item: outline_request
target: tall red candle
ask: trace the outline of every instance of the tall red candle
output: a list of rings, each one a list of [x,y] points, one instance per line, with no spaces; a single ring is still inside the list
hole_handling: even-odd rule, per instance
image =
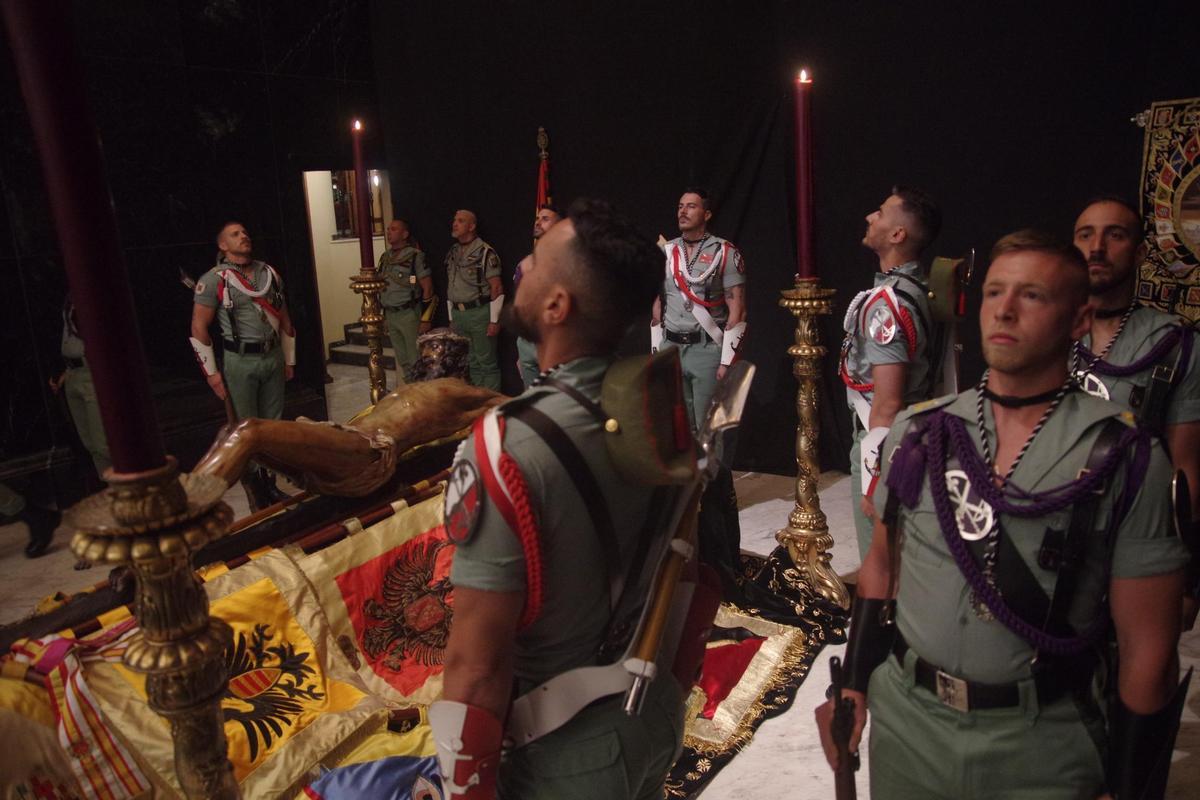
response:
[[[360,253],[362,269],[368,271],[375,268],[373,249],[372,232],[371,195],[368,174],[363,160],[362,147],[363,126],[360,120],[355,119],[352,128],[353,154],[355,177],[355,190],[357,214],[357,225],[359,232]]]
[[[812,79],[806,70],[801,70],[795,81],[796,149],[796,205],[797,219],[796,228],[797,278],[814,280],[817,276],[815,258],[814,235],[814,211],[812,169],[813,164],[812,149],[811,104]]]
[[[113,202],[108,189],[98,133],[84,89],[88,85],[74,45],[69,0],[1,0],[3,18],[40,159],[65,270],[97,396],[115,473],[140,473],[163,466],[167,461],[158,426],[127,271],[120,246]],[[179,320],[179,336],[186,336],[186,320]]]

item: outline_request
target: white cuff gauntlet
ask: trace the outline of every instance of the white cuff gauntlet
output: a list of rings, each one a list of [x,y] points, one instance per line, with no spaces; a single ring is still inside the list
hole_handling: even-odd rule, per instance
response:
[[[294,336],[285,332],[281,332],[281,346],[284,356],[285,364],[289,366],[296,366],[296,340]]]
[[[489,319],[492,324],[499,323],[500,315],[504,300],[504,295],[500,295],[490,300],[489,310],[490,314]]]
[[[745,334],[746,328],[746,322],[742,321],[725,330],[722,343],[722,351],[720,361],[720,365],[727,366],[732,364],[736,357],[738,348]]]
[[[218,371],[214,351],[212,345],[203,343],[194,337],[190,337],[189,339],[203,373],[207,376],[215,375]]]

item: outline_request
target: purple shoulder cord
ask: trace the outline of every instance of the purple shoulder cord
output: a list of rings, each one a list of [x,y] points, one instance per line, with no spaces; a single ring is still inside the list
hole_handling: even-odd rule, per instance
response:
[[[1010,609],[994,585],[986,579],[958,532],[944,477],[948,457],[947,444],[953,442],[958,460],[977,491],[998,512],[1020,517],[1042,516],[1073,504],[1108,478],[1120,464],[1125,450],[1136,441],[1137,445],[1130,466],[1131,479],[1113,509],[1114,519],[1123,518],[1136,495],[1149,458],[1149,442],[1145,433],[1135,428],[1125,431],[1097,469],[1078,480],[1038,493],[1019,492],[1024,503],[1014,504],[991,481],[989,468],[982,462],[961,421],[940,409],[931,415],[921,432],[927,433],[927,444],[920,441],[920,435],[905,437],[900,450],[932,448],[932,453],[897,453],[894,460],[912,459],[926,462],[931,494],[939,524],[951,554],[970,587],[1000,622],[1039,651],[1058,656],[1074,655],[1088,648],[1106,626],[1100,618],[1080,637],[1056,637],[1027,622]],[[890,471],[888,485],[908,505],[915,505],[916,498],[902,480],[893,481]]]

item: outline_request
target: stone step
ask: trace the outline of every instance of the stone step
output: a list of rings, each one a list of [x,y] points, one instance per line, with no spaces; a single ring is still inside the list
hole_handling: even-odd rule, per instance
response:
[[[367,366],[369,361],[370,349],[364,344],[343,343],[345,344],[336,344],[330,347],[330,361],[334,363],[361,366]],[[389,347],[385,347],[383,351],[383,364],[386,369],[392,370],[396,368],[393,350]]]
[[[344,342],[350,344],[366,346],[368,342],[361,323],[344,324]],[[391,342],[385,331],[382,341],[384,348],[391,347]]]

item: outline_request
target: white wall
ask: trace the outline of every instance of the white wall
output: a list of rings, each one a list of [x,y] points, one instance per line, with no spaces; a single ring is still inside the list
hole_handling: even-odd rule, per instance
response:
[[[355,322],[360,318],[361,296],[349,289],[350,279],[359,273],[361,263],[358,239],[333,240],[334,218],[331,171],[304,172],[305,187],[325,349],[327,359],[329,345],[344,338],[344,325]],[[381,173],[385,228],[391,218],[390,193],[386,173]],[[374,236],[373,241],[375,263],[386,247],[384,236]]]

